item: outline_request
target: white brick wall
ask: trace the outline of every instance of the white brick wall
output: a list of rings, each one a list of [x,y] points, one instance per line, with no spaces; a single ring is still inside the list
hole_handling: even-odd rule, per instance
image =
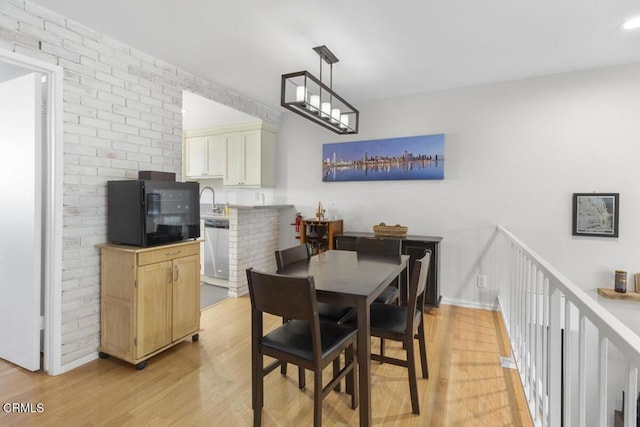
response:
[[[263,272],[276,272],[275,252],[278,248],[279,228],[279,210],[274,208],[239,209],[231,208],[229,224],[229,244],[230,248],[229,271],[229,296],[240,296],[248,293],[248,287],[246,275],[246,269],[252,267]]]
[[[181,95],[183,88],[270,122],[280,122],[280,112],[159,60],[33,3],[16,0],[0,0],[0,47],[64,67],[63,106],[64,110],[63,227],[62,364],[64,365],[96,352],[99,341],[99,257],[95,245],[106,241],[106,182],[113,179],[136,178],[138,170],[155,170],[173,172],[181,179],[182,139]],[[275,211],[275,217],[261,218],[268,223],[273,235],[278,236],[277,215]],[[267,263],[266,253],[254,254],[248,251],[253,260]],[[246,277],[239,289],[246,292]],[[269,256],[273,263],[273,250]]]

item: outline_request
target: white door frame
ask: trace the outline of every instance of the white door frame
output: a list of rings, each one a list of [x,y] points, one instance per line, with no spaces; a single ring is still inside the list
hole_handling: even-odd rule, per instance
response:
[[[62,373],[62,345],[61,341],[62,295],[62,218],[63,146],[63,92],[62,88],[63,78],[63,69],[58,66],[0,48],[0,62],[6,63],[46,75],[47,79],[47,123],[43,131],[46,135],[46,145],[43,149],[43,157],[47,173],[43,188],[44,204],[43,227],[43,246],[44,312],[44,349],[43,370],[52,376]]]

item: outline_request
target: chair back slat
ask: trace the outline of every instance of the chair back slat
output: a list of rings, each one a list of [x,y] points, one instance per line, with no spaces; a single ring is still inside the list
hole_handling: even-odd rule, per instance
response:
[[[401,253],[401,241],[398,239],[385,239],[373,237],[358,237],[356,244],[356,250],[357,254],[383,256],[399,256]]]
[[[317,305],[316,294],[313,277],[297,277],[263,273],[248,268],[247,276],[251,301],[255,310],[264,313],[268,313],[288,319],[302,320],[311,322],[317,314]]]
[[[407,323],[407,330],[413,330],[413,321],[414,313],[418,307],[422,313],[424,302],[424,296],[432,252],[430,250],[426,250],[424,256],[416,261],[414,265],[409,286],[408,310]]]
[[[308,247],[308,243],[296,246],[285,249],[275,251],[277,270],[279,272],[288,265],[304,260],[308,260],[310,256],[310,252]]]

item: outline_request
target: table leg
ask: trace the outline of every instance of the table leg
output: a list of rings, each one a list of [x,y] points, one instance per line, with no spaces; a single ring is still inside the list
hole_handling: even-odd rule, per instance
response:
[[[369,307],[365,300],[361,300],[357,304],[356,308],[357,312],[357,325],[358,329],[357,336],[357,360],[359,371],[359,392],[360,400],[359,404],[360,424],[361,427],[369,426],[372,424],[371,407],[371,393],[370,358],[371,348],[370,325],[370,316]]]

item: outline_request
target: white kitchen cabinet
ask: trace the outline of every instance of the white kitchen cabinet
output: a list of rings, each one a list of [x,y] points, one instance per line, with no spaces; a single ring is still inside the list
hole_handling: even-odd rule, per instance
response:
[[[225,165],[227,141],[227,135],[215,135],[213,136],[207,137],[207,168],[209,176],[219,177],[223,177],[225,172]]]
[[[192,179],[213,178],[222,178],[224,186],[240,188],[250,188],[271,187],[275,185],[275,128],[259,121],[226,126],[217,128],[186,132],[184,136],[185,145],[184,164],[185,176]]]
[[[212,135],[210,136],[198,136],[185,138],[185,176],[191,178],[222,178],[224,175],[227,142],[225,135]]]
[[[223,184],[229,186],[253,186],[258,187],[263,186],[273,185],[266,175],[263,183],[263,165],[262,158],[264,154],[262,148],[261,132],[258,129],[253,131],[241,132],[232,140],[227,141],[227,161]],[[274,166],[265,165],[268,170]]]
[[[190,177],[198,177],[206,175],[206,162],[207,154],[206,137],[192,137],[185,139],[185,176]]]
[[[227,155],[223,185],[228,186],[258,188],[275,186],[275,134],[263,129],[238,132],[235,138],[227,140]]]

